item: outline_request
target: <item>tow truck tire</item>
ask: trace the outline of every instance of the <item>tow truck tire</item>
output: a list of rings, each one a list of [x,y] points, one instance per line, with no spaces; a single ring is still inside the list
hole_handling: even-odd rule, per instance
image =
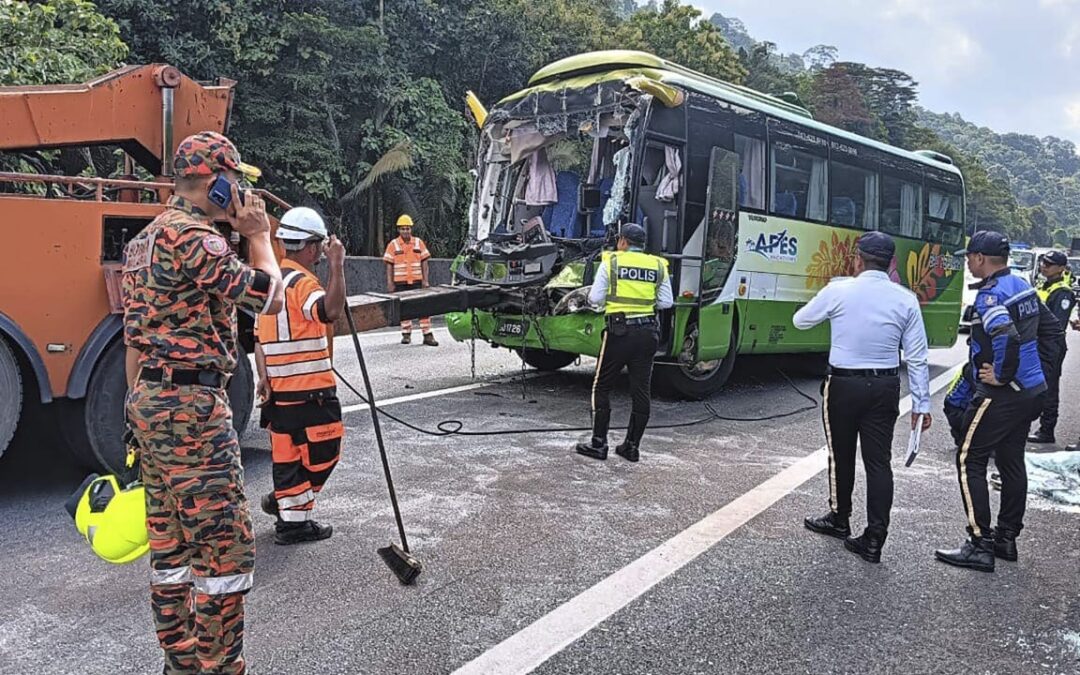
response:
[[[688,368],[681,364],[658,364],[654,367],[653,382],[656,393],[664,397],[694,400],[702,400],[720,391],[732,373],[737,355],[737,327],[733,325],[727,354],[710,367],[702,369],[702,364],[695,364],[694,368]]]
[[[579,356],[569,352],[552,350],[546,351],[538,349],[523,348],[518,351],[525,363],[541,371],[553,371],[558,370],[574,362]]]
[[[122,340],[116,340],[108,347],[95,366],[89,382],[85,398],[67,403],[61,430],[69,448],[79,462],[88,469],[103,470],[113,473],[123,470],[126,451],[122,441],[124,426],[124,404],[127,390],[124,365],[125,348]],[[248,358],[244,356],[240,360],[228,389],[235,427],[241,436],[251,416],[254,393],[253,376]]]
[[[22,405],[23,393],[20,369],[17,359],[4,339],[0,337],[0,457],[4,454],[14,435],[19,421]]]

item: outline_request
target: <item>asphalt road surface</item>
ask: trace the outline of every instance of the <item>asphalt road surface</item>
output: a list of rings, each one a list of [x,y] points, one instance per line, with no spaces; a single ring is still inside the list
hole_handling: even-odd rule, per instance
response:
[[[939,414],[914,467],[904,469],[905,417],[898,424],[894,464],[897,488],[892,528],[881,565],[868,565],[833,540],[805,531],[801,519],[827,510],[824,440],[818,409],[766,422],[715,422],[681,429],[649,429],[636,466],[614,455],[602,463],[572,454],[572,443],[586,435],[558,430],[587,424],[592,359],[554,374],[525,373],[514,354],[477,344],[475,381],[471,376],[469,348],[437,329],[442,347],[400,346],[394,332],[361,336],[377,394],[389,411],[427,429],[446,419],[460,419],[468,431],[548,426],[546,434],[432,438],[385,420],[384,429],[412,548],[426,568],[414,587],[401,587],[375,552],[396,534],[367,411],[345,390],[347,436],[342,460],[319,501],[316,518],[335,526],[333,539],[288,548],[273,545],[273,520],[254,510],[258,552],[255,587],[248,597],[246,652],[253,673],[651,673],[1080,673],[1080,517],[1032,497],[1017,564],[1000,563],[995,575],[952,569],[933,560],[932,549],[961,542],[965,524],[946,426]],[[147,562],[117,567],[100,562],[79,538],[61,503],[82,477],[40,429],[49,412],[37,410],[0,467],[0,673],[154,673],[162,667],[149,613]],[[742,357],[728,388],[710,402],[722,415],[735,417],[776,415],[806,404],[782,376],[818,399],[820,359]],[[243,440],[247,493],[253,504],[270,488],[270,460],[265,432],[251,427]],[[657,401],[654,424],[705,417],[702,404]],[[1058,440],[1071,443],[1080,433],[1080,406],[1066,392]],[[963,348],[931,352],[934,385],[943,387]],[[338,337],[335,358],[344,376],[361,386],[350,342]],[[1080,366],[1080,336],[1073,335],[1063,391],[1072,393]],[[862,473],[859,469],[853,527],[862,528]],[[615,402],[617,423],[629,412],[624,382]]]

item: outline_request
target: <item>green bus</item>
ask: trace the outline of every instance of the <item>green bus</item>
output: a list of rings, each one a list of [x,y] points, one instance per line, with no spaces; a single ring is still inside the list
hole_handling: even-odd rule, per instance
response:
[[[723,82],[643,52],[607,51],[572,56],[538,70],[524,89],[500,101],[484,119],[477,155],[476,184],[469,215],[469,243],[454,262],[455,283],[499,285],[504,301],[492,308],[448,315],[449,330],[456,340],[478,339],[517,350],[528,364],[546,371],[563,367],[582,355],[597,356],[604,322],[586,297],[602,248],[612,246],[619,223],[638,222],[648,233],[647,250],[670,260],[676,306],[662,313],[654,382],[663,393],[690,398],[706,397],[723,387],[738,354],[826,352],[830,345],[827,325],[806,332],[794,329],[791,315],[832,278],[851,274],[855,239],[867,229],[893,234],[898,252],[889,276],[918,294],[932,347],[952,346],[957,338],[963,281],[962,261],[952,255],[966,237],[964,179],[948,157],[929,151],[909,152],[822,124],[793,102]]]

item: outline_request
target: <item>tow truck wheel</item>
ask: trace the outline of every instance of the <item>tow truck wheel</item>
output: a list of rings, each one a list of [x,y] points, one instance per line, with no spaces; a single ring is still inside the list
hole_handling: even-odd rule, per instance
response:
[[[737,354],[737,329],[733,324],[727,355],[719,359],[689,363],[681,361],[676,364],[659,364],[654,367],[653,381],[657,393],[666,397],[700,400],[708,397],[721,390],[733,370]],[[684,344],[684,353],[692,354],[696,352],[695,344],[699,338],[697,326],[690,326]]]
[[[551,350],[547,351],[536,349],[524,348],[517,350],[526,364],[542,371],[555,371],[573,363],[579,357],[575,354],[562,351]]]
[[[4,392],[0,399],[0,457],[4,454],[16,430],[21,412],[23,391],[19,366],[14,354],[4,339],[0,337],[0,392]]]
[[[106,350],[95,366],[88,385],[86,398],[75,401],[68,401],[61,429],[67,444],[77,460],[87,468],[115,472],[123,469],[126,451],[122,441],[124,426],[124,404],[127,390],[124,367],[125,348],[122,341],[116,340]],[[243,432],[251,415],[254,392],[253,376],[247,356],[241,358],[228,390],[233,411],[233,423],[239,434]]]

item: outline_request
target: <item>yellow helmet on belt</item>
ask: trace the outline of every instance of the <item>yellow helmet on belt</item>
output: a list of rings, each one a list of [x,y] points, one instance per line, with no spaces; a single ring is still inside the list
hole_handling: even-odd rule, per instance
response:
[[[65,508],[75,521],[76,527],[99,557],[113,564],[125,564],[138,559],[149,551],[148,533],[146,523],[145,489],[139,484],[126,488],[121,487],[115,476],[100,476],[91,473],[65,503]]]
[[[400,228],[403,227],[413,227],[414,225],[412,218],[408,214],[404,214],[399,217],[397,221],[396,226]]]

